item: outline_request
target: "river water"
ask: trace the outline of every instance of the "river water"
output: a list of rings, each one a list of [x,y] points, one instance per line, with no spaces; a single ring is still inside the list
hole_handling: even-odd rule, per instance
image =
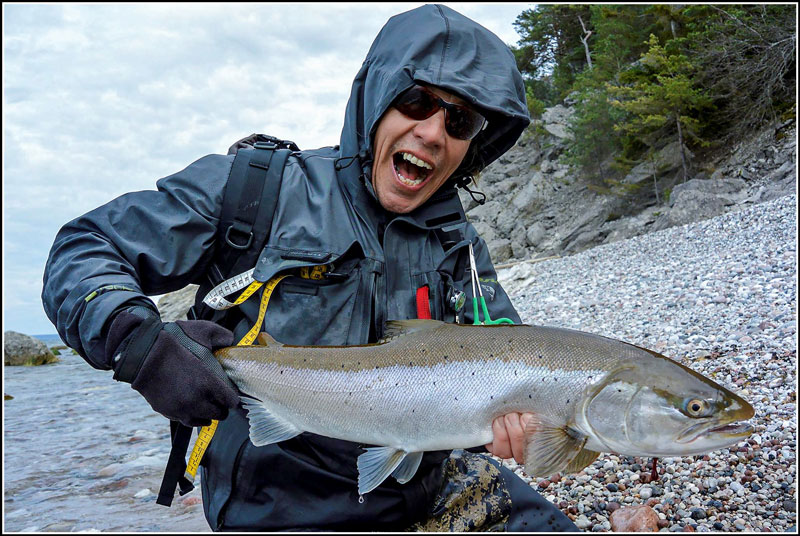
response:
[[[152,410],[143,398],[128,385],[113,381],[111,371],[95,370],[70,350],[61,351],[59,363],[35,367],[4,367],[4,393],[14,398],[3,402],[4,531],[121,531],[206,532],[210,530],[203,516],[199,485],[185,497],[176,496],[170,509],[155,503],[169,451],[169,421]]]

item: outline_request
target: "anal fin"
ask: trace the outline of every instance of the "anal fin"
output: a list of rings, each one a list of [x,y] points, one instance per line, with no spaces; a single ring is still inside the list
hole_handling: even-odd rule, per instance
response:
[[[243,406],[247,411],[247,416],[249,423],[249,434],[251,442],[256,446],[262,446],[290,439],[302,433],[303,431],[290,422],[269,412],[262,402],[254,398],[241,396]]]
[[[367,451],[360,455],[357,460],[358,474],[358,488],[359,494],[365,494],[379,486],[387,477],[395,471],[407,455],[406,451],[392,447],[372,447],[364,449]]]

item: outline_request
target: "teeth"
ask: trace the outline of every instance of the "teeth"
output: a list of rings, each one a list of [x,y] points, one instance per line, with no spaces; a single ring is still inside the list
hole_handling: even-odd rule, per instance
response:
[[[402,153],[402,158],[407,161],[419,167],[429,170],[433,169],[431,165],[423,161],[408,153]]]
[[[402,182],[410,186],[415,186],[421,183],[423,179],[414,180],[412,179],[407,178],[400,173],[400,172],[396,170],[398,176],[401,181]]]

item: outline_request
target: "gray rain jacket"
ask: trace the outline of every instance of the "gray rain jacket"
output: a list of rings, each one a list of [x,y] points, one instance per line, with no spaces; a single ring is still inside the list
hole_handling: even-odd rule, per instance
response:
[[[472,141],[479,144],[482,161],[486,166],[513,145],[529,122],[523,83],[510,50],[490,31],[445,6],[429,5],[392,17],[377,36],[353,84],[339,146],[294,153],[286,164],[271,233],[257,263],[254,277],[260,282],[297,267],[327,264],[336,275],[313,281],[290,276],[278,285],[269,304],[264,328],[276,339],[289,344],[344,345],[371,343],[381,336],[385,320],[417,317],[416,290],[428,285],[432,317],[454,321],[447,299],[449,289],[471,291],[465,249],[471,241],[491,316],[520,320],[497,280],[485,243],[466,220],[455,189],[449,183],[413,213],[398,216],[381,209],[371,185],[371,140],[379,120],[396,96],[419,81],[456,93],[485,114],[489,125]],[[115,313],[138,302],[153,305],[145,296],[176,290],[190,283],[203,283],[215,259],[217,229],[224,191],[234,156],[209,155],[157,183],[158,190],[128,193],[66,224],[58,233],[45,269],[43,297],[44,308],[62,338],[95,368],[110,369],[104,350],[105,333]],[[201,465],[204,510],[211,528],[223,530],[272,530],[314,528],[344,530],[400,530],[425,517],[440,483],[440,463],[448,453],[427,453],[414,479],[403,486],[390,479],[358,502],[356,462],[361,445],[306,433],[276,445],[254,447],[248,440],[246,419],[241,407],[221,422]],[[257,320],[259,295],[240,305],[244,318],[233,330],[238,341]],[[471,307],[465,307],[467,322],[473,321]]]

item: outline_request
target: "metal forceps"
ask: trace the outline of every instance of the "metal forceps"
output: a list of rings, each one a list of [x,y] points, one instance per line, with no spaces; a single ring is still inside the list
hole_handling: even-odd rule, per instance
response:
[[[485,325],[512,324],[514,323],[510,318],[502,318],[495,320],[491,319],[483,296],[477,271],[475,261],[472,243],[469,243],[469,253],[471,277],[473,296],[473,306],[474,318],[473,325]],[[478,304],[479,302],[483,313],[484,320],[480,321]]]

